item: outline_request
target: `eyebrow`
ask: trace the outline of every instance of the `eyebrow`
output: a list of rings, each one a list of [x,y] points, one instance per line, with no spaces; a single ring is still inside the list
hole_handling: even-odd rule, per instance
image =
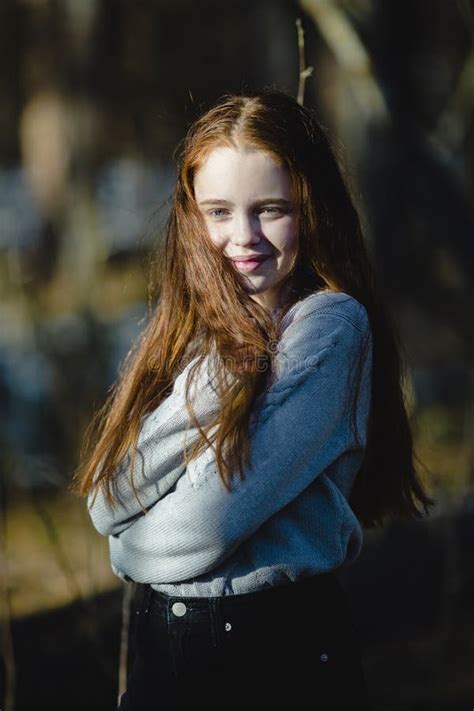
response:
[[[271,203],[285,205],[290,205],[292,201],[283,198],[279,198],[267,197],[269,198],[264,198],[254,201],[252,204],[256,206],[266,203]],[[199,205],[233,205],[233,202],[223,199],[218,199],[210,198],[199,202]]]

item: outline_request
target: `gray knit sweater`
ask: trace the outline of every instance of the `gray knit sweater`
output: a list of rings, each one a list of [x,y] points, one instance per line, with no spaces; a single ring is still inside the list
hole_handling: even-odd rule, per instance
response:
[[[191,424],[184,402],[184,383],[193,359],[175,380],[173,391],[155,410],[144,417],[138,443],[142,456],[136,458],[135,485],[147,513],[142,512],[130,486],[127,458],[113,481],[120,503],[113,511],[99,486],[94,504],[91,492],[88,498],[88,509],[96,531],[108,537],[112,571],[122,580],[151,583],[153,588],[172,595],[193,596],[221,596],[254,591],[352,564],[360,553],[363,537],[361,526],[347,501],[362,461],[366,439],[371,387],[372,339],[366,309],[349,294],[325,290],[309,295],[292,306],[284,318],[272,377],[266,391],[258,397],[260,417],[250,421],[251,462],[244,470],[244,481],[236,474],[230,493],[219,479],[213,448],[209,448],[185,468],[183,464],[183,448],[194,442],[198,432]],[[212,378],[212,369],[206,359],[191,397],[201,425],[206,423],[219,405]],[[350,404],[355,372],[365,335],[369,340],[369,348],[362,362],[362,380],[357,399],[357,436],[352,432]]]

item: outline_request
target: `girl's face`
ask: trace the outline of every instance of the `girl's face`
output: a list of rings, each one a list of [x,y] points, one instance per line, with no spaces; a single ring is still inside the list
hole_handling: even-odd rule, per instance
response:
[[[194,191],[197,204],[204,217],[211,240],[232,263],[241,278],[244,287],[253,299],[269,310],[284,304],[284,296],[281,292],[282,282],[293,266],[297,255],[296,213],[291,194],[291,178],[286,168],[263,151],[254,149],[237,150],[229,147],[219,147],[212,150],[196,174],[194,180]]]

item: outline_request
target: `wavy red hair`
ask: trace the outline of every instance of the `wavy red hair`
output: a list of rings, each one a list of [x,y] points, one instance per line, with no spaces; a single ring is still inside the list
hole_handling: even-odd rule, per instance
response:
[[[404,399],[404,365],[394,325],[377,292],[374,273],[368,255],[357,207],[335,148],[313,112],[288,95],[273,88],[241,94],[226,93],[191,125],[181,144],[177,178],[163,240],[158,248],[150,288],[148,324],[125,358],[109,397],[88,426],[84,441],[90,449],[81,473],[77,473],[71,489],[85,497],[96,484],[104,487],[110,504],[114,504],[110,485],[125,454],[132,451],[130,475],[133,481],[137,441],[143,416],[159,406],[189,358],[199,354],[196,369],[207,355],[213,357],[220,399],[220,413],[201,431],[201,437],[186,455],[186,464],[212,442],[215,448],[219,474],[227,487],[232,476],[250,462],[248,428],[256,396],[263,392],[272,367],[273,345],[278,340],[280,321],[290,306],[307,294],[323,289],[347,292],[366,307],[371,327],[373,345],[372,400],[365,457],[350,498],[351,506],[363,525],[370,527],[383,523],[386,517],[421,517],[420,502],[426,513],[433,500],[427,495],[416,471],[411,430]],[[208,238],[206,227],[194,197],[193,177],[208,155],[217,146],[245,147],[264,151],[289,169],[296,208],[299,245],[295,266],[284,282],[286,301],[276,320],[245,292],[234,269]],[[192,417],[192,401],[186,401]],[[218,424],[212,438],[208,432]]]

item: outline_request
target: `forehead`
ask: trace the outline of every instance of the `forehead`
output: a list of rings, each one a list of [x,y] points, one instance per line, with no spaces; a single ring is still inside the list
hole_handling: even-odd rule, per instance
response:
[[[195,173],[194,180],[195,193],[207,197],[207,192],[237,189],[241,190],[246,187],[251,190],[260,189],[288,193],[290,189],[291,182],[289,172],[285,166],[269,154],[261,150],[248,148],[238,150],[232,147],[220,146],[211,150]]]

